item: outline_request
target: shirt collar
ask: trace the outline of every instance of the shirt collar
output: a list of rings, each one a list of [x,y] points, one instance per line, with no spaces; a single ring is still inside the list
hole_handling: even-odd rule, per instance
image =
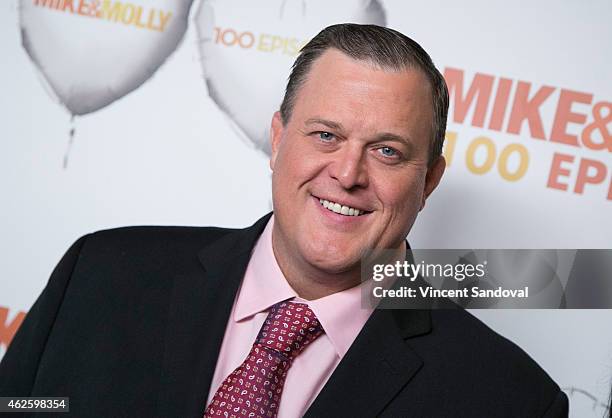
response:
[[[258,240],[251,255],[239,293],[234,316],[234,321],[240,321],[255,314],[266,310],[273,305],[284,300],[296,297],[296,293],[286,281],[273,253],[272,244],[272,232],[274,215],[272,216]]]
[[[274,221],[274,216],[272,216],[254,247],[239,293],[233,319],[237,322],[264,311],[273,305],[284,300],[293,299],[297,302],[306,303],[313,311],[319,320],[337,354],[341,358],[345,355],[374,309],[361,307],[361,285],[314,300],[309,301],[300,298],[286,280],[275,258],[272,245],[272,232]]]

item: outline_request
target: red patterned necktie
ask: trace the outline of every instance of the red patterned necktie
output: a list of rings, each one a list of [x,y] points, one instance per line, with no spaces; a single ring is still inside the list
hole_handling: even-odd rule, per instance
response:
[[[245,361],[225,379],[215,394],[205,412],[204,417],[253,418],[271,418],[276,417],[286,374],[296,356],[310,343],[324,332],[313,311],[305,304],[286,301],[273,305]]]

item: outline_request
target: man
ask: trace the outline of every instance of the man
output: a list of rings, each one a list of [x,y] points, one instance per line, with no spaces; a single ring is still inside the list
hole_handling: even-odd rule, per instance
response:
[[[441,154],[449,98],[443,78],[420,45],[396,31],[375,26],[346,24],[326,28],[305,46],[294,65],[280,111],[273,116],[271,131],[274,217],[268,215],[248,229],[141,227],[98,232],[78,240],[63,258],[17,334],[0,367],[0,396],[70,396],[70,409],[77,416],[143,416],[186,417],[216,416],[315,417],[567,417],[567,398],[539,366],[521,350],[462,310],[376,310],[360,308],[360,259],[372,249],[392,249],[398,260],[406,255],[405,237],[444,173],[445,163]]]

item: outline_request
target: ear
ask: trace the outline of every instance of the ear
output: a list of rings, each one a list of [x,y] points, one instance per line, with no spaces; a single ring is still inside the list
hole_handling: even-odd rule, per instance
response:
[[[445,170],[446,164],[444,157],[441,154],[431,165],[428,169],[426,175],[425,186],[420,209],[421,210],[424,208],[426,200],[429,196],[437,187],[442,177]]]
[[[279,111],[276,111],[272,117],[270,134],[271,148],[271,155],[269,164],[272,171],[274,170],[274,167],[284,129],[281,116]]]

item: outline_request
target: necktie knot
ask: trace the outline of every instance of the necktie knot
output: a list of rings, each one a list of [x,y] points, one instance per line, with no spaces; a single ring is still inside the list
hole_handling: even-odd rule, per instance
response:
[[[304,348],[323,333],[323,328],[312,311],[306,304],[286,301],[273,305],[245,361],[228,376],[218,389],[205,412],[204,417],[227,417],[276,418],[285,378],[294,358],[304,350]]]
[[[323,333],[323,329],[315,314],[306,304],[287,301],[273,305],[262,327],[255,343],[284,355],[287,359],[291,360],[296,356],[309,344],[317,338]]]

